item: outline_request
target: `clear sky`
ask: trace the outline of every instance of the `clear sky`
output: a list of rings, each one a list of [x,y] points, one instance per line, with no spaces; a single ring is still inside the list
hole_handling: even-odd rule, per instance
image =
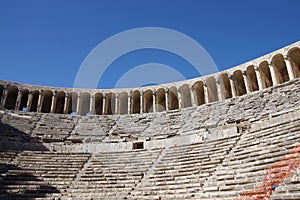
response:
[[[89,0],[85,1],[71,0],[53,0],[49,1],[31,0],[0,0],[0,79],[24,83],[62,87],[73,87],[77,71],[86,57],[99,43],[116,34],[131,29],[143,27],[161,27],[179,31],[194,39],[205,48],[220,70],[232,67],[255,58],[299,40],[300,36],[300,23],[299,16],[300,0],[251,0],[246,1],[236,0],[147,0]],[[117,80],[127,71],[135,66],[147,63],[159,63],[173,67],[184,73],[186,78],[192,78],[198,75],[189,65],[186,61],[173,54],[158,50],[145,49],[136,51],[120,57],[108,69],[105,76],[101,81],[101,87],[106,88],[113,87]]]

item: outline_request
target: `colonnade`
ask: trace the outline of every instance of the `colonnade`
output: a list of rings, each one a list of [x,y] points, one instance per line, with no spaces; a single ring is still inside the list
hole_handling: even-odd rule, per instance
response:
[[[202,79],[202,77],[192,83],[190,79],[184,82],[180,86],[150,87],[152,89],[139,89],[130,91],[126,90],[119,92],[95,90],[91,93],[80,90],[76,90],[69,92],[62,90],[54,90],[50,89],[32,90],[25,88],[21,85],[6,84],[0,85],[0,109],[11,109],[29,112],[55,113],[62,114],[98,115],[121,114],[133,114],[165,111],[179,109],[194,106],[199,106],[203,104],[217,101],[232,98],[280,84],[296,78],[300,76],[300,49],[297,47],[292,47],[286,55],[278,54],[274,55],[270,60],[264,60],[257,65],[252,64],[244,68],[235,69],[232,73],[225,72],[221,72]]]

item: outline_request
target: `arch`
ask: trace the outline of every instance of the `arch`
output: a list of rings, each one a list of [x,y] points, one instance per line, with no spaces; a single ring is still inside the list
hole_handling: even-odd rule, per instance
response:
[[[32,99],[31,106],[29,111],[33,112],[37,112],[38,103],[39,99],[40,93],[38,90],[34,90],[33,92],[32,90]]]
[[[27,104],[28,100],[29,90],[27,89],[22,89],[21,92],[21,98],[19,108],[20,112],[21,111],[25,108],[25,109],[27,108]]]
[[[148,91],[145,91],[143,96],[144,98],[144,109],[143,109],[145,113],[152,112],[153,110],[153,95],[151,90],[146,90]]]
[[[267,61],[264,61],[259,64],[259,70],[261,78],[263,84],[263,88],[267,88],[273,86],[273,83],[270,70],[269,65]]]
[[[191,95],[190,88],[188,84],[185,84],[181,86],[181,90],[180,93],[181,91],[182,104],[182,108],[184,108],[191,107],[192,105]]]
[[[159,88],[156,92],[156,102],[157,112],[165,111],[166,109],[166,104],[165,89],[161,88]]]
[[[85,116],[88,114],[89,114],[90,110],[90,103],[91,95],[89,93],[85,92],[81,94],[80,99],[80,115]]]
[[[258,91],[259,90],[257,77],[255,71],[255,69],[253,65],[249,66],[248,66],[246,70],[247,79],[250,92]]]
[[[5,106],[3,106],[7,109],[15,109],[17,99],[19,90],[16,86],[12,85],[11,85],[7,87],[7,94],[5,102]]]
[[[204,85],[202,81],[198,81],[194,83],[193,86],[194,94],[196,98],[195,99],[196,101],[196,105],[199,106],[205,103],[204,87]]]
[[[179,108],[178,94],[177,90],[178,89],[174,86],[170,88],[169,91],[169,110],[174,110]]]
[[[64,112],[65,100],[65,96],[66,96],[65,92],[61,91],[59,91],[56,95],[56,101],[55,110],[54,112],[59,114],[63,114]]]
[[[66,114],[76,113],[77,112],[77,108],[78,94],[75,92],[71,92],[68,96],[67,101],[67,105]]]
[[[220,90],[221,94],[221,95],[223,99],[227,99],[232,98],[232,94],[230,82],[228,75],[229,74],[223,73],[222,73],[219,78],[219,80],[221,91]]]
[[[0,105],[2,100],[4,90],[4,86],[2,85],[0,85]]]
[[[206,84],[208,92],[208,101],[209,103],[212,102],[218,101],[218,92],[215,78],[214,77],[210,77],[206,80]]]
[[[237,96],[241,96],[245,94],[246,94],[246,89],[243,76],[241,70],[238,70],[233,73],[233,78],[236,94]]]
[[[103,94],[101,93],[96,93],[95,96],[95,114],[98,115],[102,115],[103,113]]]
[[[295,77],[300,77],[300,48],[296,47],[293,47],[293,48],[289,50],[287,55],[290,59],[291,60],[294,73]]]
[[[131,102],[131,114],[135,114],[140,113],[140,92],[137,90],[136,90],[132,93]]]
[[[276,54],[272,59],[272,63],[274,67],[275,73],[276,79],[277,77],[278,84],[285,83],[283,82],[289,81],[289,77],[285,62],[283,56],[280,54]]]
[[[119,94],[119,113],[122,114],[128,114],[128,94],[127,92],[123,92]]]
[[[42,105],[41,110],[42,113],[50,113],[51,109],[52,101],[53,94],[51,90],[45,90],[43,93]]]
[[[105,106],[105,114],[115,114],[115,94],[111,92],[107,94],[106,93]]]

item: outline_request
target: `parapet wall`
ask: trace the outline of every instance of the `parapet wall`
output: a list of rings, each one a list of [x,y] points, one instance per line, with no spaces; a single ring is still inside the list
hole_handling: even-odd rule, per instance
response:
[[[138,114],[156,112],[169,111],[192,107],[245,95],[252,92],[259,91],[290,81],[300,76],[300,41],[256,59],[233,68],[211,75],[194,79],[155,86],[136,88],[103,90],[99,89],[84,89],[58,88],[30,85],[0,81],[0,109],[17,110],[29,112],[54,113],[61,114],[96,115],[131,114]]]

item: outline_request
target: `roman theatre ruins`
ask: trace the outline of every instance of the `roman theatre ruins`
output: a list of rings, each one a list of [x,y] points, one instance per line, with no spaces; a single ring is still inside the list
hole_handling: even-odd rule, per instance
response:
[[[88,89],[58,88],[0,81],[0,199],[151,199],[300,199],[300,41],[243,64],[218,73],[184,81],[138,88],[118,89]]]

